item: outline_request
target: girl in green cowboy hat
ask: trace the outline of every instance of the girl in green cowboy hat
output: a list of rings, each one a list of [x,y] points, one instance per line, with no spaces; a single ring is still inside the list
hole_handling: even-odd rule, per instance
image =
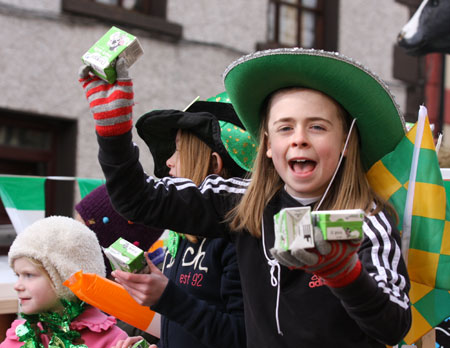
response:
[[[400,239],[395,220],[395,213],[388,204],[373,193],[365,177],[365,171],[386,154],[393,150],[405,133],[404,123],[392,96],[381,80],[363,66],[337,53],[293,48],[257,52],[238,59],[227,68],[224,75],[225,87],[244,126],[260,145],[250,181],[209,176],[199,185],[182,183],[166,178],[158,182],[146,178],[139,165],[137,149],[132,147],[129,132],[114,138],[99,136],[100,153],[99,159],[109,186],[112,199],[118,209],[129,218],[148,225],[162,224],[180,232],[186,231],[210,237],[223,237],[235,241],[244,296],[247,343],[248,347],[381,347],[398,343],[407,333],[411,324],[411,312],[408,294],[410,283],[400,249]],[[314,247],[309,249],[294,248],[284,252],[274,248],[275,238],[274,215],[289,207],[310,207],[314,210],[364,209],[363,238],[349,241],[327,241],[314,229]],[[168,207],[178,210],[176,216],[168,212]]]

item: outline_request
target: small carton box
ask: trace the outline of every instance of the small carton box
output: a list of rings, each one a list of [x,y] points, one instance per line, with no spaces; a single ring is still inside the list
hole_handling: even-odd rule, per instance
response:
[[[90,66],[95,74],[104,80],[113,84],[117,77],[115,68],[115,64],[118,57],[124,57],[128,68],[144,53],[142,47],[136,37],[114,26],[103,36],[82,56],[82,60],[86,65]]]
[[[138,341],[134,344],[133,344],[131,348],[147,348],[151,345],[144,339]]]
[[[133,244],[122,238],[120,238],[107,248],[102,249],[110,262],[113,270],[119,269],[127,272],[138,273],[146,273],[148,270],[148,266],[146,262],[143,250]]]
[[[359,209],[350,209],[348,210],[339,210],[317,211],[312,212],[311,214],[314,225],[319,227],[323,234],[324,240],[339,240],[358,239],[363,237],[363,222],[365,214],[363,210]]]
[[[284,251],[290,250],[293,248],[314,248],[314,243],[313,230],[311,220],[311,207],[293,207],[283,209],[274,216],[275,242],[274,246],[277,250]]]

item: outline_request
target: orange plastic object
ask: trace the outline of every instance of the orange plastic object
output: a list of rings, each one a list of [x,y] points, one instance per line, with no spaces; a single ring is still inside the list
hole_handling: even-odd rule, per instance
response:
[[[160,315],[149,309],[149,307],[139,305],[120,284],[93,273],[85,273],[78,271],[62,284],[67,287],[81,300],[99,309],[104,312],[117,318],[137,328],[159,337]]]
[[[159,248],[162,247],[164,247],[164,243],[162,239],[157,239],[159,240],[155,241],[149,249],[148,252],[153,252]]]

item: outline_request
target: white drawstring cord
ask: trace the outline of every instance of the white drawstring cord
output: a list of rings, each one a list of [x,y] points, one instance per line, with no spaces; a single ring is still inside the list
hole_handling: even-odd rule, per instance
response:
[[[275,313],[275,317],[277,326],[278,334],[283,336],[283,334],[280,328],[278,312],[279,312],[280,285],[281,268],[278,261],[274,259],[270,259],[267,253],[265,245],[264,230],[264,220],[262,220],[262,242],[264,254],[267,260],[268,265],[270,266],[270,270],[271,284],[273,287],[277,287],[277,296]],[[279,271],[276,278],[274,274],[275,268]]]
[[[339,159],[338,164],[330,181],[320,201],[315,210],[318,211],[329,190],[340,167],[340,165],[344,156],[353,127],[357,119],[353,119],[348,133],[344,147],[340,155]]]
[[[270,266],[270,270],[271,284],[273,287],[277,287],[277,296],[275,314],[276,321],[278,333],[279,335],[283,335],[283,334],[280,328],[278,311],[279,312],[280,285],[281,269],[278,261],[274,259],[270,259],[267,253],[265,245],[264,225],[264,221],[262,221],[262,242],[264,254],[267,260],[268,265]],[[341,153],[337,167],[329,184],[318,205],[317,210],[318,210],[328,191],[336,175],[341,163],[344,156],[353,127],[355,123],[356,119],[353,119],[346,140],[343,151]],[[274,276],[275,267],[278,272],[277,277]]]

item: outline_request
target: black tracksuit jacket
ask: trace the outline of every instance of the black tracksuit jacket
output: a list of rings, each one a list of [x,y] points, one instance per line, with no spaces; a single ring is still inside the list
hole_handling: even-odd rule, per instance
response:
[[[106,178],[106,183],[112,203],[118,211],[130,220],[151,226],[171,229],[181,233],[195,233],[208,237],[223,237],[235,243],[244,298],[245,321],[248,347],[305,347],[324,348],[335,347],[344,348],[385,347],[385,344],[395,345],[405,336],[411,325],[411,311],[408,295],[410,284],[405,265],[401,255],[399,234],[391,218],[383,213],[366,217],[364,225],[365,236],[358,253],[362,266],[362,273],[353,283],[342,288],[332,289],[326,286],[315,276],[300,270],[290,270],[283,266],[278,267],[268,260],[272,259],[269,250],[274,245],[273,215],[284,207],[299,206],[298,202],[282,190],[271,200],[264,213],[264,238],[256,238],[245,232],[236,233],[230,231],[223,217],[240,198],[248,186],[248,181],[236,178],[226,180],[217,176],[210,176],[198,187],[188,180],[180,178],[167,178],[157,181],[145,174],[139,162],[139,150],[133,143],[130,132],[123,135],[114,137],[97,137],[100,146],[99,159]]]

